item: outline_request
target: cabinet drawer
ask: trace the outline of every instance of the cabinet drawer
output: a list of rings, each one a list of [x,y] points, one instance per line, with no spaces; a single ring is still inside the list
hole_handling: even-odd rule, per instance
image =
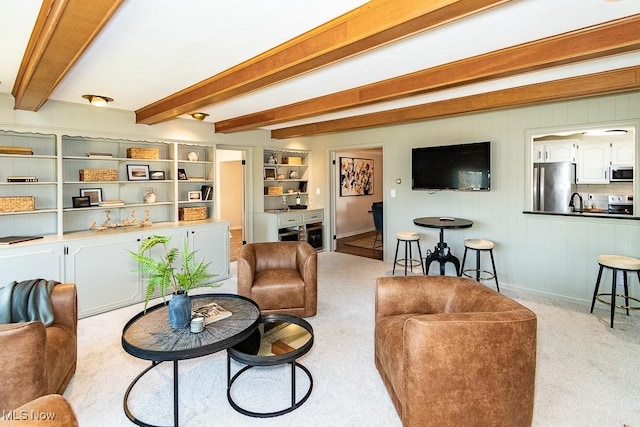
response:
[[[298,213],[286,213],[284,214],[278,214],[278,227],[285,227],[293,225],[298,225],[302,223],[302,215]]]
[[[323,219],[323,211],[316,211],[312,212],[307,212],[303,214],[303,220],[305,223],[322,221]]]

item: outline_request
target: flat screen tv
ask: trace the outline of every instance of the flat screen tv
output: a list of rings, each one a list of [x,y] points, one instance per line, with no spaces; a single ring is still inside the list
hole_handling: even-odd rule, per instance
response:
[[[412,190],[449,190],[472,191],[490,191],[490,142],[479,142],[453,145],[412,148]]]

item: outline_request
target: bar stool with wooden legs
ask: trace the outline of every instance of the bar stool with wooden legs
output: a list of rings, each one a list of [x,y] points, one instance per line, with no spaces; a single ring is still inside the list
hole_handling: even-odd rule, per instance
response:
[[[627,272],[636,272],[640,282],[640,259],[626,256],[616,255],[598,255],[599,271],[596,282],[590,311],[592,314],[596,300],[611,306],[610,323],[610,327],[613,328],[615,309],[616,307],[625,309],[628,316],[629,314],[629,309],[640,309],[638,305],[630,306],[630,300],[640,303],[640,299],[629,296]],[[612,269],[612,284],[611,293],[598,293],[600,282],[604,268]],[[623,277],[624,295],[616,293],[618,271],[623,272]],[[616,304],[617,297],[623,297],[625,302],[623,306]],[[609,300],[603,299],[604,296],[610,296]]]
[[[496,269],[493,254],[493,249],[495,245],[493,241],[482,239],[466,239],[464,242],[465,249],[461,266],[460,273],[461,277],[463,275],[467,277],[474,278],[469,272],[475,272],[475,281],[481,282],[479,281],[495,280],[497,291],[500,292]],[[481,269],[480,254],[484,251],[488,251],[490,255],[493,272]],[[468,249],[475,250],[476,252],[476,268],[470,269],[464,269]]]
[[[423,274],[426,274],[424,265],[422,258],[421,250],[419,241],[421,236],[415,232],[398,232],[396,235],[397,242],[392,273],[394,276],[395,272],[396,264],[404,265],[404,269],[405,277],[407,274],[407,268],[409,265],[413,273],[413,266],[422,265]],[[404,242],[405,258],[398,259],[398,250],[401,242]],[[418,260],[413,258],[411,244],[416,242],[419,256]]]

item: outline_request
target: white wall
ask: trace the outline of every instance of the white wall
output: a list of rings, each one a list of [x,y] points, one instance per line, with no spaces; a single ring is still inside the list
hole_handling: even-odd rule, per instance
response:
[[[503,285],[580,301],[590,301],[597,272],[597,255],[607,253],[640,257],[640,220],[627,219],[585,218],[524,214],[528,180],[526,173],[526,131],[533,129],[624,121],[634,123],[640,121],[640,94],[633,93],[440,119],[417,123],[305,138],[312,146],[315,157],[328,156],[331,151],[348,150],[350,146],[383,145],[384,167],[385,260],[391,260],[395,246],[394,235],[396,231],[413,230],[422,233],[422,250],[433,249],[438,237],[438,230],[414,227],[412,219],[424,216],[454,216],[474,220],[473,228],[445,231],[445,238],[456,255],[462,257],[464,239],[474,237],[488,238],[496,242],[495,256],[499,277]],[[411,190],[411,147],[482,141],[492,141],[492,188],[490,192],[428,192]],[[329,183],[329,169],[327,160],[319,159],[315,177]],[[392,190],[398,192],[395,198],[389,197]],[[636,148],[636,167],[640,151]],[[398,178],[402,179],[402,185],[395,184]],[[636,201],[640,191],[635,188]]]
[[[257,131],[226,135],[214,134],[212,124],[180,119],[153,126],[135,125],[135,113],[66,103],[47,102],[38,113],[13,110],[13,97],[0,93],[0,129],[86,136],[198,142],[202,143],[298,149],[311,149],[309,189],[313,191],[313,207],[329,207],[330,171],[329,153],[362,147],[383,146],[386,259],[391,259],[395,232],[410,229],[421,232],[423,249],[431,248],[437,242],[437,230],[415,228],[412,218],[424,216],[456,216],[474,220],[474,226],[469,229],[447,231],[445,238],[456,255],[463,255],[462,241],[469,237],[484,237],[496,241],[496,263],[502,284],[579,301],[590,301],[597,272],[597,256],[606,252],[640,257],[640,221],[597,218],[582,218],[523,214],[527,189],[525,132],[535,129],[624,121],[634,123],[640,129],[640,93],[631,93],[478,114],[358,131],[281,141],[269,140],[267,132]],[[439,192],[434,194],[410,191],[410,151],[411,147],[479,141],[492,140],[492,191],[482,193]],[[258,148],[252,152],[252,181],[254,210],[260,211],[262,207],[262,150]],[[639,162],[640,149],[636,149],[636,168]],[[634,190],[636,201],[640,193],[637,185]],[[392,190],[398,192],[395,198],[389,197]],[[397,177],[403,180],[401,185],[396,184]]]

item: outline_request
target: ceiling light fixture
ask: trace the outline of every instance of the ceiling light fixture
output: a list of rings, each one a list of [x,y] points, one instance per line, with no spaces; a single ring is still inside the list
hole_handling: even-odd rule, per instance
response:
[[[90,103],[92,105],[98,107],[102,107],[106,106],[108,102],[112,102],[114,100],[113,99],[105,96],[86,94],[88,95],[82,95],[82,98],[87,99]]]
[[[604,129],[606,130],[596,130],[583,132],[583,135],[590,136],[600,136],[613,135],[626,134],[628,130],[618,129],[612,129],[608,130]]]
[[[199,121],[201,121],[205,119],[209,114],[201,112],[194,112],[189,114],[193,117],[191,118],[193,118]]]

